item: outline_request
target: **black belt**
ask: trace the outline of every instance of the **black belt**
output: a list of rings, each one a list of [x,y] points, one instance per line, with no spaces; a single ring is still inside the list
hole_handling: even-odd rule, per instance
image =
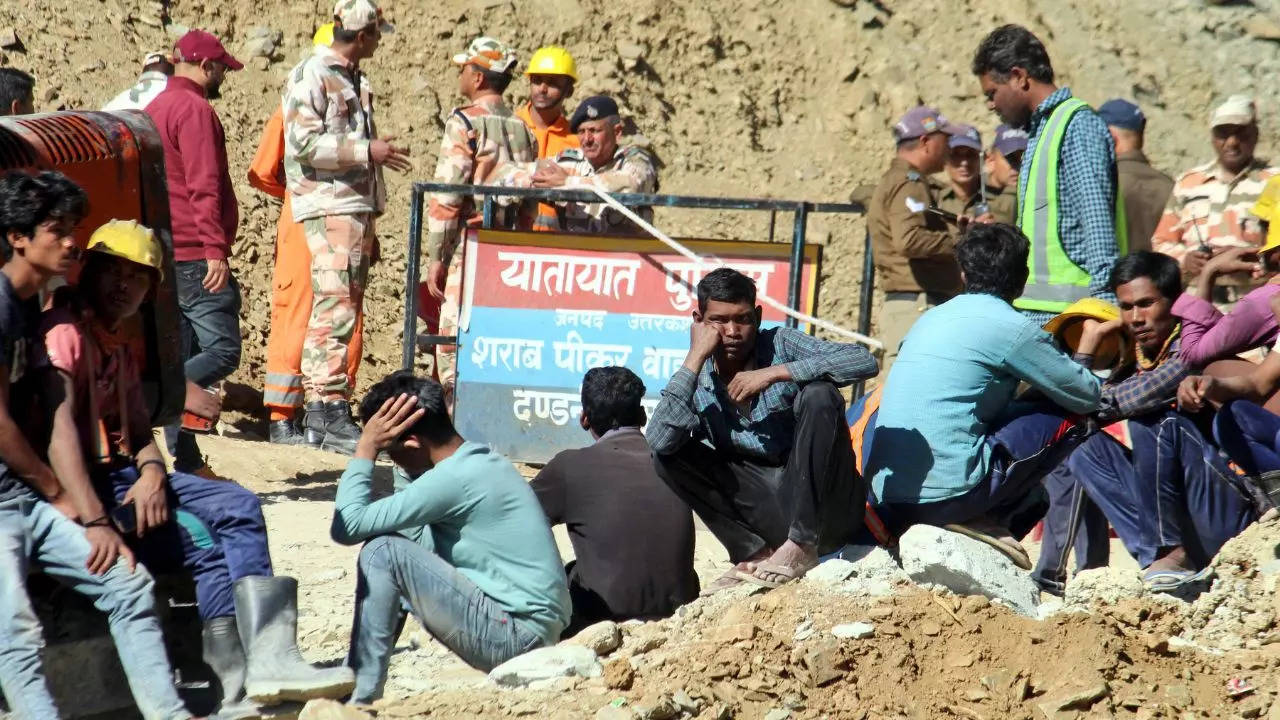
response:
[[[939,305],[944,303],[948,300],[947,296],[940,293],[930,292],[885,292],[885,300],[918,300],[921,294],[926,295],[928,304]]]

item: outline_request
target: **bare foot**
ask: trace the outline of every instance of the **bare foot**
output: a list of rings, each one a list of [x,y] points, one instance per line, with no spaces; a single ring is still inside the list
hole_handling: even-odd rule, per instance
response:
[[[1147,569],[1147,573],[1163,571],[1192,571],[1196,570],[1184,547],[1179,546],[1172,548],[1168,553],[1151,564]]]
[[[783,583],[796,579],[818,564],[817,546],[809,545],[802,545],[788,539],[768,559],[763,567],[757,567],[753,573],[756,578],[765,582],[776,583]],[[772,567],[786,568],[787,572],[769,569]]]

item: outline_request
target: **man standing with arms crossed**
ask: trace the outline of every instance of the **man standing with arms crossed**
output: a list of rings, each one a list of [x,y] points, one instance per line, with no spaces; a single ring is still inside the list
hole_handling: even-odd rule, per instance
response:
[[[1041,41],[1023,26],[1005,25],[988,34],[976,51],[971,69],[979,79],[989,108],[1007,124],[1028,130],[1028,144],[1019,176],[1017,226],[1030,239],[1029,275],[1023,294],[1012,304],[1040,326],[1077,300],[1092,295],[1114,303],[1114,295],[1108,288],[1109,271],[1119,255],[1127,251],[1123,203],[1118,203],[1114,144],[1103,120],[1082,101],[1072,97],[1069,87],[1057,88],[1049,57]]]
[[[460,66],[459,93],[468,100],[468,104],[454,109],[446,119],[434,180],[439,183],[484,184],[497,167],[508,162],[532,162],[538,157],[537,142],[532,132],[504,103],[503,94],[511,81],[518,56],[506,44],[493,38],[481,37],[474,40],[465,51],[454,56],[453,62]],[[477,207],[484,199],[448,193],[434,193],[429,197],[427,251],[429,262],[426,286],[429,295],[439,306],[439,332],[447,335],[455,332],[459,308],[461,271],[453,260],[462,238],[462,227],[477,218]],[[455,346],[436,347],[436,369],[449,408],[453,405]],[[505,215],[498,220],[498,225],[508,224]]]
[[[370,260],[377,255],[374,221],[386,205],[382,167],[404,172],[412,168],[406,150],[377,137],[373,120],[372,87],[358,65],[375,54],[383,34],[395,30],[372,0],[339,0],[333,9],[334,25],[332,46],[316,46],[311,55],[290,72],[283,99],[285,131],[285,176],[295,222],[302,222],[311,256],[313,302],[301,360],[306,399],[303,423],[306,444],[350,455],[361,433],[352,420],[348,403],[352,390],[347,371],[352,339],[360,316]]]
[[[239,217],[236,197],[230,180],[223,127],[208,99],[217,97],[227,71],[238,71],[244,66],[227,52],[217,37],[202,30],[191,30],[181,37],[174,47],[174,74],[165,88],[145,109],[159,131],[164,150],[179,308],[184,349],[188,410],[209,419],[217,415],[218,405],[205,390],[233,373],[240,363],[242,341],[239,327],[240,291],[229,265],[230,248],[235,239]],[[213,478],[200,452],[193,433],[176,424],[164,429],[175,471]]]

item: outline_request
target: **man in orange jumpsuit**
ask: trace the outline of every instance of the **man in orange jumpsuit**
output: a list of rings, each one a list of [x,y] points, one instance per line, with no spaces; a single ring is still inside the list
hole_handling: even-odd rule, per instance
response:
[[[288,445],[301,444],[304,436],[298,425],[298,410],[303,406],[304,396],[301,356],[312,307],[311,255],[306,241],[302,223],[294,222],[289,198],[285,191],[283,164],[284,150],[283,111],[278,106],[266,125],[248,175],[249,184],[264,193],[283,200],[277,231],[277,238],[273,276],[270,326],[267,344],[267,369],[263,402],[270,412],[269,425],[269,442]],[[353,387],[361,356],[363,315],[359,313],[349,348],[347,374]],[[320,27],[315,34],[313,45],[328,45],[332,42],[333,22]]]
[[[549,45],[536,51],[524,73],[530,82],[530,101],[517,110],[516,114],[532,131],[537,141],[538,159],[555,158],[565,149],[581,147],[577,136],[571,129],[565,113],[565,102],[572,95],[577,78],[575,60],[564,48]],[[540,202],[533,226],[534,231],[559,231],[555,206]]]

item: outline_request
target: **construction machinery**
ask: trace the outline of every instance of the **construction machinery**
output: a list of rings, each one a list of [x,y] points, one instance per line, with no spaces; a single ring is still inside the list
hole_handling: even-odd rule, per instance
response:
[[[162,241],[165,254],[164,278],[151,300],[146,303],[138,317],[140,347],[146,346],[142,386],[152,412],[153,425],[160,426],[176,421],[184,408],[185,383],[173,265],[172,241],[163,149],[158,131],[144,112],[131,110],[114,112],[79,111],[0,117],[0,170],[59,171],[86,189],[90,210],[76,232],[76,241],[83,250],[94,229],[111,219],[134,220],[152,229]],[[74,284],[78,275],[78,267],[68,274],[67,281]]]

